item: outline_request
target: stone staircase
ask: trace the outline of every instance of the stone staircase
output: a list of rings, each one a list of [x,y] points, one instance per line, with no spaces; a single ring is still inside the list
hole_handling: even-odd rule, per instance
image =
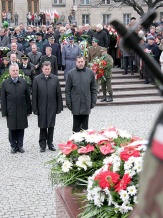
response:
[[[97,102],[97,106],[112,105],[119,105],[140,104],[146,104],[163,103],[163,99],[160,95],[158,90],[154,85],[148,84],[144,84],[144,80],[139,78],[138,72],[133,75],[128,74],[126,75],[122,75],[123,71],[124,70],[118,68],[114,68],[112,72],[112,78],[113,98],[113,102],[109,103],[105,102],[100,102],[100,101],[102,97],[102,93],[101,89],[98,95]],[[64,107],[66,106],[65,101],[65,86],[64,73],[61,71],[59,71],[59,77],[62,93]]]

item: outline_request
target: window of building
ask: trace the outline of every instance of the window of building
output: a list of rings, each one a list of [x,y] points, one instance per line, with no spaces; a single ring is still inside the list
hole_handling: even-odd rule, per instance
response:
[[[108,25],[110,22],[110,14],[103,14],[103,23],[104,25]]]
[[[110,0],[102,0],[102,4],[110,4]]]
[[[77,5],[77,0],[73,0],[73,5]]]
[[[91,23],[90,22],[90,16],[88,15],[82,15],[82,25],[87,24]]]
[[[130,22],[131,14],[123,14],[123,23],[125,26],[129,24]]]
[[[37,0],[28,0],[28,12],[32,12],[30,13],[32,14],[37,12],[38,14],[39,10],[39,1]]]
[[[90,0],[81,0],[81,4],[85,5],[90,4]]]
[[[63,0],[54,0],[54,4],[63,4]]]

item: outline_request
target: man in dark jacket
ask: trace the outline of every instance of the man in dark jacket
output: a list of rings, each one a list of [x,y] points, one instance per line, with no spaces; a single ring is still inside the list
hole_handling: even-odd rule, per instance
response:
[[[10,78],[6,79],[2,84],[1,95],[1,101],[2,117],[6,117],[7,119],[7,124],[9,131],[9,140],[11,147],[11,153],[15,153],[18,151],[22,153],[24,153],[23,143],[24,133],[24,129],[28,127],[28,124],[27,117],[30,113],[31,115],[31,105],[29,92],[27,82],[23,79],[20,77],[18,77],[19,73],[19,68],[17,64],[11,64],[9,68]]]
[[[53,135],[55,123],[56,114],[60,114],[63,109],[63,105],[61,91],[59,81],[57,77],[55,75],[51,74],[51,65],[49,61],[47,61],[42,64],[42,73],[34,78],[33,84],[32,99],[32,103],[33,113],[37,115],[38,115],[38,125],[40,128],[40,136],[39,138],[40,152],[45,152],[46,146],[46,142],[50,150],[54,151],[56,150],[53,144]]]
[[[103,26],[101,24],[97,24],[99,25],[96,25],[96,33],[95,31],[94,37],[98,39],[99,41],[98,45],[102,47],[104,47],[108,48],[108,40],[107,33],[103,30]]]
[[[51,65],[51,69],[52,67],[51,72],[51,73],[57,76],[58,75],[58,71],[57,58],[53,55],[52,54],[52,48],[50,47],[46,47],[46,55],[42,56],[41,59],[41,64],[46,61],[50,61]]]
[[[97,97],[97,90],[95,78],[93,71],[86,67],[85,66],[85,61],[84,57],[78,56],[77,55],[76,62],[76,68],[73,69],[69,71],[68,76],[66,82],[66,86],[65,90],[66,96],[66,104],[69,109],[72,112],[73,116],[73,130],[74,132],[78,132],[83,129],[88,129],[88,125],[89,115],[91,111],[91,109],[95,106]]]

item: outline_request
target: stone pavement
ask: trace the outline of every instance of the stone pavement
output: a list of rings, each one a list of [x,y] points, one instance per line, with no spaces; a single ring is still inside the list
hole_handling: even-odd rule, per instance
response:
[[[54,187],[53,189],[49,178],[50,168],[45,163],[55,157],[57,152],[47,151],[44,153],[40,153],[38,143],[39,130],[37,126],[37,118],[34,114],[29,117],[29,127],[25,132],[24,147],[26,151],[23,155],[19,153],[15,154],[10,154],[10,147],[8,141],[8,131],[6,125],[6,120],[0,116],[0,218],[56,218],[56,208],[60,205],[56,205]],[[117,106],[113,106],[97,107],[93,109],[90,118],[89,127],[100,130],[101,128],[105,128],[111,125],[122,129],[126,129],[129,133],[138,135],[144,138],[148,138],[151,129],[154,121],[162,105],[159,104],[150,105],[139,105]],[[65,109],[57,118],[54,137],[54,144],[68,140],[72,133],[72,116],[69,110]],[[63,211],[63,218],[64,216],[64,209]]]

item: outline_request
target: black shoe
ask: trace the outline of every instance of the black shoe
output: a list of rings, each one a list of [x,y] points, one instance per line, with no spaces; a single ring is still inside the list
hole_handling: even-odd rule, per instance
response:
[[[113,98],[108,98],[107,97],[106,102],[113,102]]]
[[[131,75],[134,75],[133,71],[132,73],[131,71]]]
[[[54,151],[56,151],[56,149],[54,145],[50,146],[48,146],[49,148],[49,150]]]
[[[146,80],[144,83],[145,84],[149,84],[149,81]]]
[[[14,148],[11,148],[11,153],[14,154],[18,151]]]
[[[106,101],[106,98],[103,98],[103,100],[102,98],[100,102],[102,102]]]
[[[19,148],[18,149],[18,150],[20,153],[24,153],[25,151],[23,147]]]
[[[129,73],[127,73],[122,73],[122,75],[125,75]]]
[[[40,148],[40,152],[45,152],[46,149],[44,148]]]

